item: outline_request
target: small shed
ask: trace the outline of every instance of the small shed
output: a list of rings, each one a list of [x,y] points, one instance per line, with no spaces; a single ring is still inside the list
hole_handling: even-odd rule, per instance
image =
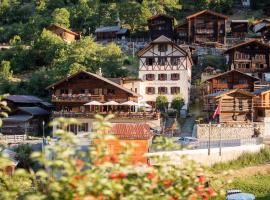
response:
[[[232,36],[238,38],[238,37],[243,38],[245,38],[248,32],[249,28],[249,24],[248,20],[232,20],[230,25],[231,29]]]
[[[223,91],[214,93],[207,95],[207,101],[205,105],[207,108],[209,115],[210,119],[218,106],[220,107],[219,122],[223,123],[238,122],[248,122],[253,121],[253,100],[255,96],[255,95],[251,93],[244,90],[238,89],[233,89],[235,90]]]
[[[53,24],[48,27],[47,26],[47,30],[49,30],[59,36],[65,41],[68,43],[69,43],[73,41],[81,39],[80,38],[80,34],[77,33],[72,31],[71,30],[60,26],[55,24]]]
[[[95,30],[96,40],[109,40],[126,37],[129,35],[129,29],[125,28],[122,28],[122,26],[115,25],[117,26],[110,26],[100,27]]]

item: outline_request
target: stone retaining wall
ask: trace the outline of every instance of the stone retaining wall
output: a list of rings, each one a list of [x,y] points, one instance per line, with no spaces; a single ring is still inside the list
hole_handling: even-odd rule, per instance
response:
[[[264,133],[264,123],[256,123],[252,124],[252,123],[243,124],[239,124],[235,123],[237,124],[220,124],[220,127],[218,127],[218,124],[212,124],[211,126],[211,130],[210,130],[209,125],[210,124],[199,124],[195,125],[195,131],[194,136],[196,136],[200,139],[208,139],[209,135],[209,130],[210,132],[211,131],[211,139],[219,139],[221,133],[221,138],[224,139],[233,139],[250,138],[254,135],[255,131],[257,133],[259,132],[262,137]]]

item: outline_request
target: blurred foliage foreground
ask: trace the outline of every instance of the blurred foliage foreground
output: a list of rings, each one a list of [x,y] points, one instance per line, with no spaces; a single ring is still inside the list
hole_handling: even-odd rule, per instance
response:
[[[221,191],[214,191],[211,186],[211,183],[215,177],[209,177],[204,170],[195,163],[183,158],[183,163],[176,165],[165,163],[158,166],[153,166],[149,164],[132,164],[128,161],[132,151],[132,147],[123,144],[123,152],[116,155],[111,155],[106,144],[106,140],[117,139],[107,133],[111,125],[108,121],[112,116],[103,117],[97,116],[97,121],[95,125],[98,133],[91,135],[90,141],[93,141],[93,137],[99,140],[98,144],[93,143],[85,150],[81,150],[80,142],[74,134],[65,131],[68,125],[78,123],[73,119],[58,119],[51,123],[60,127],[54,134],[60,137],[59,141],[46,146],[45,152],[34,152],[31,156],[44,166],[39,171],[17,169],[14,175],[9,176],[0,171],[0,200],[6,200],[19,199],[34,200],[57,199],[66,200],[123,199],[127,200],[138,199],[160,199],[171,200],[182,199],[193,200],[200,199],[204,200],[211,199],[211,197],[220,199]],[[8,163],[1,158],[0,164],[2,169]],[[162,157],[152,158],[153,159],[167,159]]]

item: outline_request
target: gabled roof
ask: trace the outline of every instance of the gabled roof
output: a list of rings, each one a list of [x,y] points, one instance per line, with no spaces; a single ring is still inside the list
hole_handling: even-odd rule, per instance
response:
[[[235,93],[239,93],[244,95],[247,96],[253,97],[255,96],[254,94],[241,89],[234,89],[232,90],[225,91],[209,94],[208,97],[212,97],[216,99],[221,97],[227,95]]]
[[[253,94],[258,95],[258,94],[262,94],[262,93],[270,91],[270,87],[262,87],[264,88],[256,89],[253,93]]]
[[[264,43],[263,43],[256,39],[254,39],[252,40],[238,44],[228,49],[224,52],[225,54],[234,49],[244,46],[254,43],[255,43],[268,48],[270,49],[270,46]]]
[[[242,72],[235,69],[233,70],[232,70],[219,74],[218,74],[215,76],[208,78],[210,79],[204,80],[206,81],[210,81],[208,80],[214,79],[218,77],[226,75],[234,72],[242,74],[242,75],[253,79],[257,81],[258,80],[260,79],[255,77],[254,77]]]
[[[104,27],[100,27],[95,30],[95,33],[103,33],[112,32],[116,32],[116,34],[124,34],[128,32],[128,29],[120,27],[121,26],[106,26]]]
[[[188,56],[188,53],[186,51],[176,44],[171,40],[167,37],[163,35],[162,35],[156,39],[155,40],[151,42],[142,49],[137,52],[137,55],[140,56],[141,56],[151,48],[153,44],[157,44],[164,43],[173,44],[177,49],[183,53],[183,54]]]
[[[149,21],[155,19],[159,17],[163,17],[170,18],[172,20],[176,19],[175,18],[166,14],[161,14],[163,13],[159,14],[158,14],[151,17],[146,20]]]
[[[118,139],[127,140],[147,140],[151,138],[152,137],[152,133],[150,131],[150,126],[147,124],[141,123],[135,124],[137,123],[118,123],[114,125],[113,126],[111,129],[112,134],[114,134]]]
[[[3,122],[14,122],[12,123],[17,122],[26,122],[33,118],[33,116],[29,115],[11,115],[6,118],[3,118]]]
[[[51,27],[52,29],[53,27],[58,28],[64,30],[64,31],[74,35],[77,36],[79,36],[79,34],[70,30],[70,29],[65,28],[55,24],[53,24],[48,27],[47,28],[49,31]]]
[[[135,93],[130,90],[125,88],[118,84],[106,78],[93,73],[88,72],[84,71],[79,71],[81,72],[78,72],[68,77],[64,78],[57,82],[53,84],[48,86],[46,89],[50,89],[53,88],[58,85],[75,77],[80,74],[85,74],[98,79],[105,82],[118,88],[125,91],[126,92],[132,94],[134,96],[139,96],[139,94]]]
[[[227,18],[229,17],[222,14],[209,10],[205,9],[207,10],[203,10],[199,12],[198,12],[186,17],[188,19],[190,19],[206,13],[220,17],[225,19],[229,19]]]
[[[18,109],[24,112],[33,116],[41,116],[47,115],[51,114],[47,111],[39,107],[18,107]]]
[[[4,100],[8,100],[15,103],[39,103],[43,101],[39,98],[35,96],[27,95],[9,95],[5,97]]]

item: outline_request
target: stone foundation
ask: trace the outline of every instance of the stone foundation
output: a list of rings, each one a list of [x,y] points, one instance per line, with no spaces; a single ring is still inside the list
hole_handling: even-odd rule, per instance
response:
[[[254,134],[255,133],[259,133],[260,137],[264,135],[264,123],[256,123],[252,124],[252,123],[243,124],[239,124],[235,123],[236,124],[220,124],[220,127],[218,127],[218,124],[212,124],[211,127],[211,138],[212,140],[219,139],[220,137],[220,133],[222,139],[232,139],[251,138]],[[209,124],[198,124],[196,125],[195,126],[195,136],[197,136],[199,140],[200,139],[204,140],[209,138],[209,130],[210,132]]]

